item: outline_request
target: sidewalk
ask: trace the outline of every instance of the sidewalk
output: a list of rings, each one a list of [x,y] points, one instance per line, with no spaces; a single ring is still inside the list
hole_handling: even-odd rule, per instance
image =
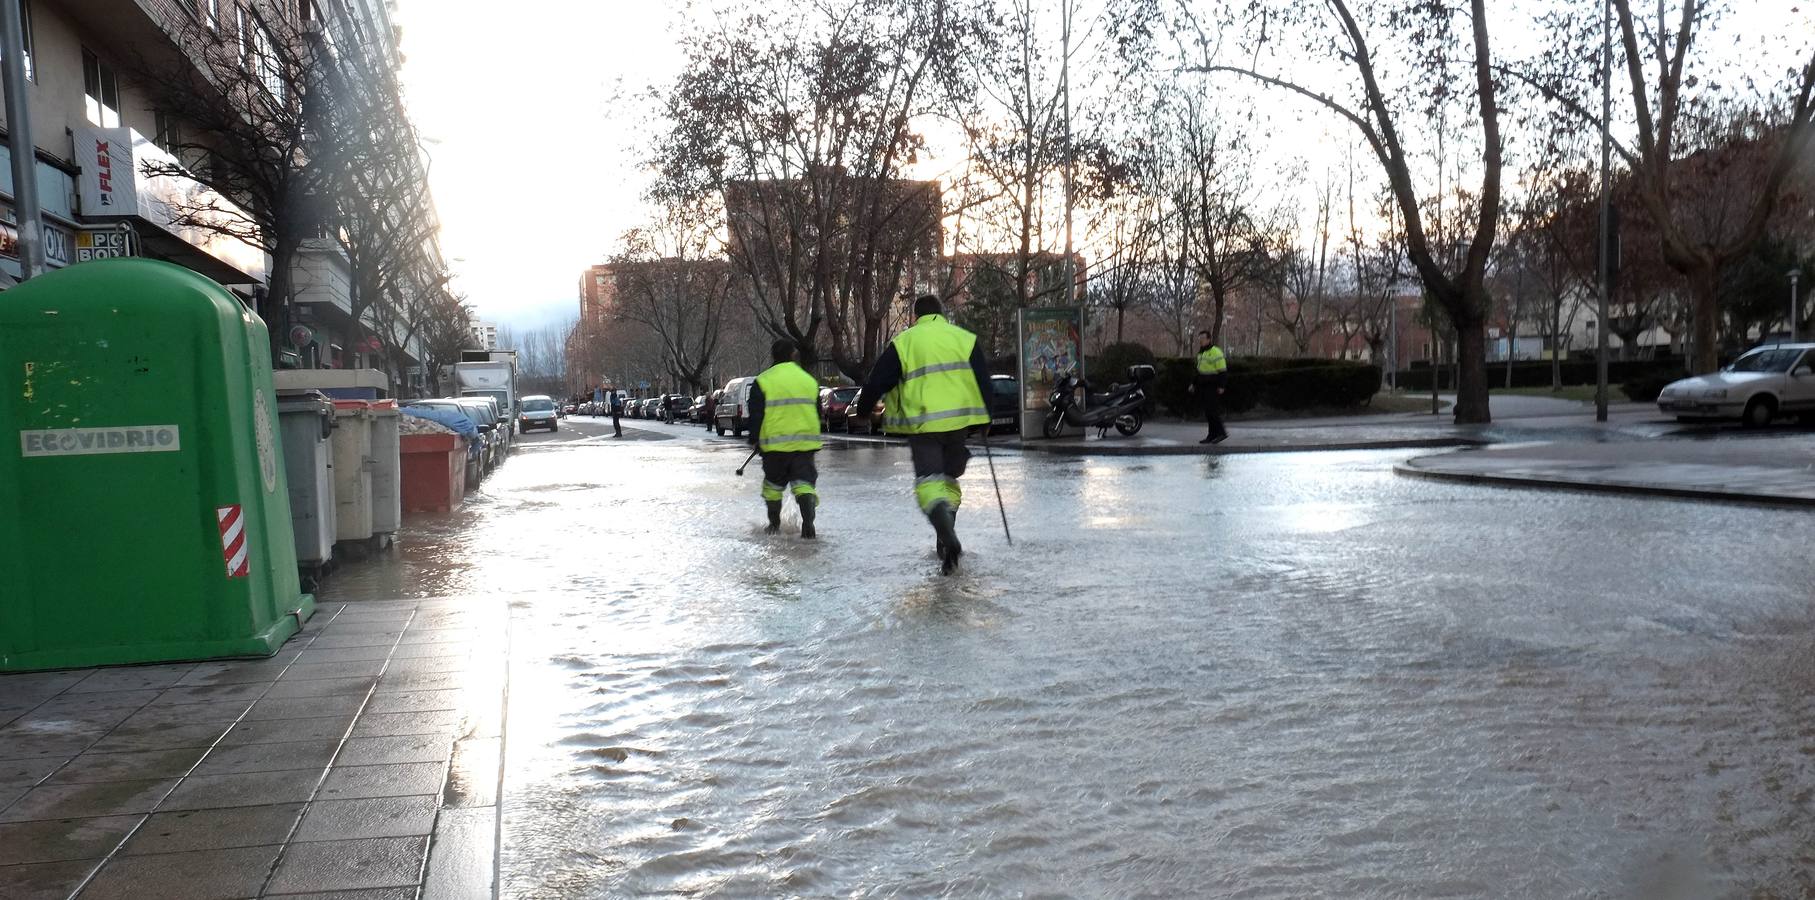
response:
[[[345,898],[490,898],[495,880],[505,668],[505,610],[430,601],[322,605],[304,631],[270,659],[0,675],[0,896],[11,900],[176,897],[197,900],[361,891]]]
[[[1403,475],[1475,483],[1603,491],[1794,506],[1815,506],[1815,436],[1774,436],[1716,441],[1685,440],[1606,443],[1548,443],[1512,445],[1415,458],[1396,467]]]

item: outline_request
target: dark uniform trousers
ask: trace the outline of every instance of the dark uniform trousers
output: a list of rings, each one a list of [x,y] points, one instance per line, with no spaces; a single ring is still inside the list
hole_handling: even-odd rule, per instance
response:
[[[962,477],[966,470],[971,454],[965,443],[965,429],[953,431],[913,435],[908,435],[908,443],[917,482],[935,476],[943,476],[951,480],[951,490],[955,493],[957,489],[956,479]]]
[[[805,484],[816,488],[817,474],[814,451],[770,451],[762,454],[762,469],[765,486],[773,485],[785,488],[792,483]],[[795,494],[804,493],[796,489]]]

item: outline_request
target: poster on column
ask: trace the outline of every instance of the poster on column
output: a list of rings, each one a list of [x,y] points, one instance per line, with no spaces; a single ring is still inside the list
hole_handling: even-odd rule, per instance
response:
[[[1022,395],[1021,438],[1028,439],[1040,437],[1049,406],[1049,396],[1060,379],[1074,374],[1081,379],[1085,378],[1083,347],[1084,320],[1082,307],[1024,309],[1019,312],[1017,348]],[[1069,427],[1064,429],[1064,436],[1082,436],[1083,428]]]

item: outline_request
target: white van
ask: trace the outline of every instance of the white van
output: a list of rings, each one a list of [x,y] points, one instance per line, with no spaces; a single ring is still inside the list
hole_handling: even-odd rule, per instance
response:
[[[720,400],[714,411],[715,428],[718,435],[723,437],[728,431],[735,436],[740,436],[746,426],[750,388],[755,382],[755,376],[745,376],[732,379],[726,383]]]

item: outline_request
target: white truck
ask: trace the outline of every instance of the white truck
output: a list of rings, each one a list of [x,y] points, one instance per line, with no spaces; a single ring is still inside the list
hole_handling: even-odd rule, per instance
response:
[[[515,380],[516,368],[514,351],[464,351],[462,361],[452,366],[454,383],[460,396],[490,397],[498,401],[501,417],[500,428],[508,434],[514,434],[519,410],[519,396]]]

